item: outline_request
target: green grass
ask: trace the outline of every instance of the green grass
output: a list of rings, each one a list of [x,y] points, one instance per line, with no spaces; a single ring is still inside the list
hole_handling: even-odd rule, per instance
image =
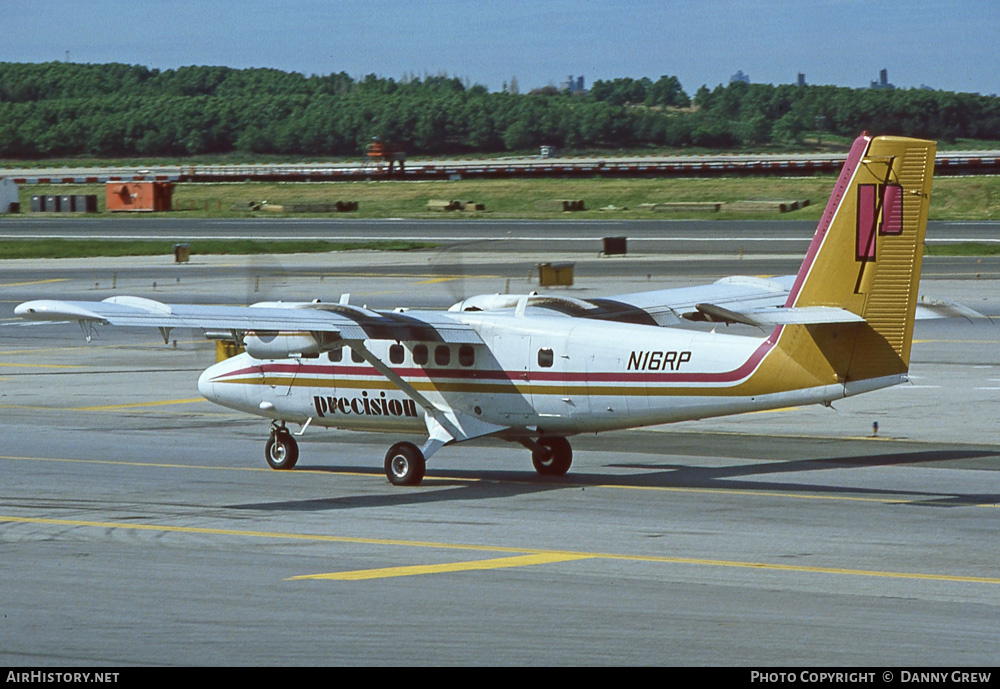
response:
[[[0,243],[0,259],[49,258],[67,258],[174,255],[174,242],[151,240],[17,240]],[[436,244],[425,242],[356,242],[295,241],[206,240],[189,242],[191,255],[219,254],[228,255],[311,253],[356,250],[399,251],[433,248]]]
[[[932,256],[1000,256],[1000,244],[985,244],[968,242],[962,243],[938,245],[925,245],[925,254]]]
[[[301,183],[177,184],[174,195],[174,212],[158,216],[209,218],[281,217],[293,214],[249,210],[249,203],[266,201],[272,205],[315,202],[358,201],[359,210],[340,217],[468,218],[481,217],[531,219],[562,218],[579,220],[612,217],[646,219],[819,219],[836,179],[832,174],[807,177],[735,177],[731,178],[474,180],[419,182],[394,181]],[[931,220],[1000,220],[1000,176],[972,176],[968,177],[940,177],[935,180],[930,213]],[[670,202],[728,202],[759,199],[810,200],[808,207],[788,213],[735,213],[696,211],[665,213],[639,209],[640,204]],[[27,216],[32,195],[97,194],[99,211],[105,213],[105,185],[23,185],[20,191],[21,206]],[[428,200],[464,200],[485,204],[485,211],[474,213],[457,212],[441,213],[426,210]],[[563,199],[583,199],[588,210],[571,213],[546,208],[546,202]],[[599,210],[612,205],[616,210]]]
[[[358,201],[360,210],[339,217],[471,218],[478,217],[533,219],[557,218],[580,219],[618,217],[641,218],[714,218],[731,220],[746,217],[767,217],[767,214],[695,213],[663,213],[639,209],[639,204],[688,201],[737,201],[749,199],[810,199],[811,207],[781,217],[818,219],[835,180],[832,176],[779,179],[747,178],[673,179],[609,179],[473,180],[421,182],[387,181],[323,183],[177,184],[173,198],[174,211],[168,214],[142,214],[146,216],[194,217],[198,218],[309,217],[305,214],[249,210],[249,203],[267,201],[271,206],[313,202]],[[96,194],[99,213],[106,213],[106,186],[100,185],[22,185],[20,192],[21,209],[27,216],[32,195]],[[427,211],[429,200],[451,200],[474,201],[485,205],[485,211],[473,213]],[[546,201],[584,199],[587,211],[569,213],[545,208]],[[609,205],[619,210],[601,211]],[[117,213],[110,217],[136,216]]]

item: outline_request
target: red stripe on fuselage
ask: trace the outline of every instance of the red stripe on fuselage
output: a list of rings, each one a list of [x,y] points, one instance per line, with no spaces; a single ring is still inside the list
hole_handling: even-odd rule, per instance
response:
[[[763,341],[740,366],[732,370],[716,373],[693,373],[679,372],[671,373],[631,372],[533,371],[527,372],[531,381],[602,383],[613,382],[646,383],[731,383],[744,379],[751,374],[775,345],[782,330],[782,326],[777,326],[768,338]],[[213,382],[224,382],[228,379],[242,376],[268,374],[307,375],[321,375],[336,378],[369,377],[384,377],[376,369],[366,366],[341,366],[313,364],[263,363],[259,366],[241,368],[213,378]],[[404,379],[422,378],[441,381],[448,379],[521,382],[524,371],[458,369],[394,368],[393,370]]]

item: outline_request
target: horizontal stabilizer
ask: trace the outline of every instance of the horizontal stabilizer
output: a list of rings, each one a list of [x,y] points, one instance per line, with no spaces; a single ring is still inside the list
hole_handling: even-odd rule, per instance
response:
[[[850,323],[865,323],[862,317],[845,309],[820,306],[806,307],[763,308],[744,311],[735,311],[711,304],[696,304],[696,311],[683,314],[686,319],[696,321],[718,322],[731,324],[737,323],[760,327],[772,327],[776,325],[804,325]]]
[[[810,325],[856,323],[864,323],[865,319],[860,316],[845,309],[834,307],[816,306],[814,307],[795,307],[767,309],[751,312],[750,316],[760,323],[768,326],[779,325]]]

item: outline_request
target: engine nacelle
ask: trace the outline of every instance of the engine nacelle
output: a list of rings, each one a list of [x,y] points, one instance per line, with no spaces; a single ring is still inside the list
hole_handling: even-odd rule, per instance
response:
[[[516,307],[523,295],[499,294],[483,294],[466,298],[462,301],[452,305],[448,310],[452,312],[473,311],[490,311]],[[532,292],[529,297],[538,293]]]
[[[311,358],[318,357],[320,353],[331,348],[332,342],[329,338],[323,338],[323,342],[319,340],[312,334],[306,333],[255,332],[246,334],[244,338],[244,344],[246,352],[256,359]]]

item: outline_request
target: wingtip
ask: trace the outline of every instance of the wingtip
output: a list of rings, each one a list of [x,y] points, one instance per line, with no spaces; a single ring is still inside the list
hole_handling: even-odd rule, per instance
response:
[[[72,303],[53,300],[35,300],[20,304],[14,308],[15,315],[31,320],[57,321],[74,320],[102,320],[101,316],[89,310]]]

